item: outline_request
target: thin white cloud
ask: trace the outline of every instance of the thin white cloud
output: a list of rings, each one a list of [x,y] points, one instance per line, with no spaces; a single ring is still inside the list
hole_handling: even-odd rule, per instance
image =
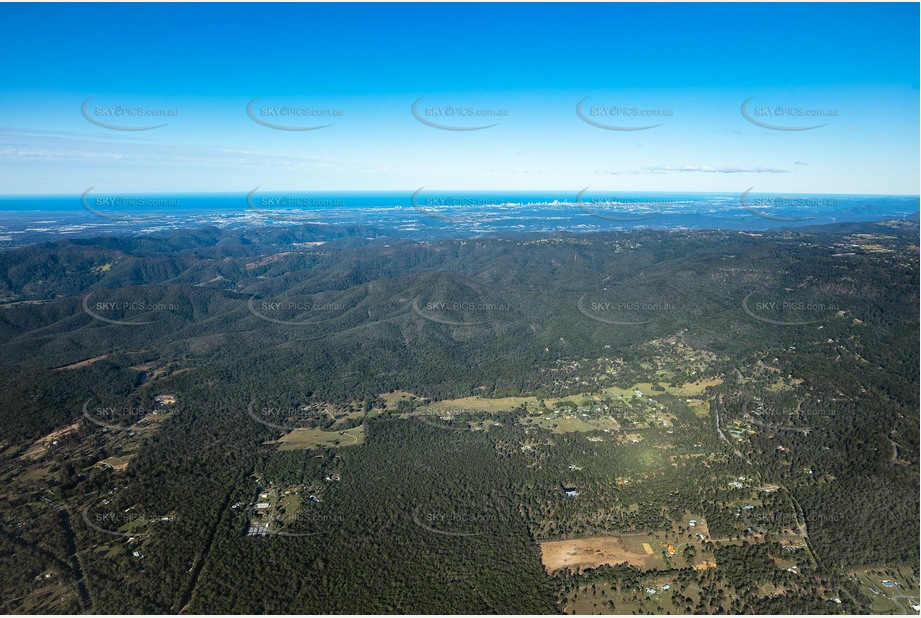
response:
[[[675,166],[661,165],[640,168],[643,173],[648,173],[659,174],[672,172],[693,173],[716,173],[723,174],[746,173],[763,173],[776,174],[789,173],[789,170],[766,167],[746,167],[724,166],[697,166],[693,165]]]
[[[255,150],[163,142],[135,138],[131,136],[113,136],[67,131],[47,131],[0,128],[0,161],[46,163],[60,163],[115,162],[147,166],[254,167],[273,167],[313,171],[379,169],[380,166],[328,159],[318,156],[271,153]]]

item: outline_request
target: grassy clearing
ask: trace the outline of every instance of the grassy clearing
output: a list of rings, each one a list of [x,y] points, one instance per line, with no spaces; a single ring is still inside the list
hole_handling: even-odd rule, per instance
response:
[[[860,590],[870,602],[873,613],[888,614],[905,614],[918,613],[909,606],[921,604],[918,579],[913,576],[909,567],[897,567],[895,568],[869,568],[852,571],[849,575],[860,585]],[[888,587],[881,582],[885,580],[896,585]]]
[[[400,390],[397,390],[391,393],[384,393],[380,395],[380,398],[384,400],[386,405],[387,409],[392,409],[396,408],[400,401],[409,401],[413,399],[418,399],[418,397],[412,393]]]
[[[435,412],[441,411],[458,413],[463,412],[481,412],[488,413],[507,412],[523,406],[529,410],[543,410],[537,397],[531,396],[516,397],[486,398],[477,396],[460,398],[435,402],[419,408],[424,411]],[[709,387],[721,384],[722,378],[717,377],[684,384],[680,387],[662,386],[668,394],[680,397],[690,397],[700,395]],[[604,394],[628,399],[634,398],[636,391],[640,391],[644,397],[653,397],[661,392],[653,391],[653,383],[643,381],[629,388],[611,387],[604,389]],[[597,400],[595,395],[584,393],[558,398],[544,399],[545,407],[551,409],[558,403],[567,402],[579,405]]]
[[[538,407],[538,401],[536,397],[508,397],[493,399],[472,396],[463,398],[441,401],[429,404],[420,409],[433,412],[441,411],[458,413],[463,412],[485,412],[489,413],[506,412],[523,405],[529,407]]]
[[[103,467],[110,467],[116,471],[124,471],[128,466],[133,456],[131,455],[124,455],[120,456],[112,456],[98,462],[96,465],[100,465]]]
[[[297,428],[275,441],[266,442],[269,444],[278,444],[281,451],[298,450],[320,447],[329,447],[329,448],[350,446],[360,444],[364,441],[366,428],[362,425],[351,429],[339,431],[328,431],[312,428]]]
[[[697,399],[690,399],[686,402],[697,418],[703,419],[708,417],[710,414],[710,402]]]
[[[574,432],[587,432],[619,429],[619,423],[612,419],[584,419],[574,415],[544,415],[524,417],[519,420],[523,425],[536,427],[559,434]]]

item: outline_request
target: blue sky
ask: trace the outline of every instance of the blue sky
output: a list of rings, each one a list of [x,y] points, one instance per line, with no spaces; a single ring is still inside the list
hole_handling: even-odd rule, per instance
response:
[[[53,5],[0,4],[0,19],[7,27],[0,41],[0,192],[7,194],[79,194],[92,185],[97,191],[162,193],[267,190],[414,190],[422,185],[436,189],[598,190],[740,192],[754,185],[759,192],[917,194],[919,183],[919,5],[881,4],[422,5],[269,4]],[[323,117],[269,117],[268,107],[337,111]],[[172,116],[129,117],[111,112],[121,106],[170,111]],[[276,130],[253,121],[245,111],[255,97],[254,115],[265,122],[292,127],[331,125],[314,131]],[[443,107],[485,111],[489,117],[435,116]],[[496,125],[476,131],[442,130],[425,122],[452,128]],[[167,124],[145,131],[116,130],[99,124],[131,128]]]

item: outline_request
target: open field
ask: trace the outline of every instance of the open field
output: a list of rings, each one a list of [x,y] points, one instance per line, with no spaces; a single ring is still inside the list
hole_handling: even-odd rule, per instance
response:
[[[523,405],[528,406],[538,406],[538,401],[536,397],[520,397],[486,398],[475,396],[440,401],[425,405],[422,409],[433,412],[443,411],[447,413],[474,412],[506,412]]]
[[[549,574],[568,567],[580,572],[586,569],[603,565],[613,565],[627,563],[638,568],[645,569],[657,566],[662,562],[649,542],[645,544],[636,537],[604,536],[584,539],[545,542],[540,544],[542,563]]]
[[[852,571],[850,576],[860,587],[861,591],[871,603],[873,613],[888,614],[916,614],[919,610],[913,609],[921,605],[918,579],[912,576],[910,567],[899,567],[897,568],[869,568]],[[892,585],[887,586],[884,581],[888,582]]]
[[[710,413],[710,404],[709,402],[697,399],[688,399],[687,404],[694,413],[697,418],[707,418]]]
[[[715,566],[709,556],[699,555],[691,566],[680,553],[680,548],[690,542],[678,540],[676,536],[658,532],[595,537],[544,542],[540,543],[541,561],[546,571],[550,574],[562,569],[569,568],[578,572],[604,565],[614,565],[626,563],[641,570],[662,570],[692,566],[696,568],[707,568]],[[668,544],[673,544],[677,552],[673,555],[663,555]]]
[[[680,387],[665,387],[667,392],[677,395],[694,396],[702,394],[707,388],[717,386],[723,383],[722,377],[713,377],[713,378],[698,380],[694,382],[690,382],[685,384]]]
[[[41,438],[31,445],[22,456],[28,459],[37,459],[45,455],[53,444],[60,438],[79,429],[81,424],[78,422],[58,429]]]
[[[535,426],[545,430],[557,433],[584,432],[611,430],[618,430],[620,426],[618,422],[612,419],[584,419],[574,415],[544,415],[523,417],[519,420],[526,426]]]
[[[485,398],[478,396],[471,396],[462,398],[433,402],[419,409],[431,412],[443,411],[447,413],[474,412],[484,412],[488,413],[507,412],[523,406],[530,410],[541,409],[540,402],[536,396],[524,396],[493,398]],[[709,387],[721,384],[723,378],[716,377],[687,383],[679,387],[663,386],[665,392],[677,396],[690,397],[700,395]],[[604,389],[604,393],[628,399],[634,397],[637,390],[645,396],[654,396],[658,394],[652,389],[653,383],[638,383],[630,388],[610,387]],[[578,404],[592,401],[594,397],[590,394],[582,393],[559,398],[550,398],[543,400],[546,407],[552,409],[556,404],[564,402]]]
[[[676,397],[691,397],[700,395],[709,387],[718,386],[724,381],[719,376],[714,378],[704,379],[686,383],[678,387],[674,387],[660,382],[659,386],[665,389],[665,392]],[[634,396],[634,392],[638,391],[642,392],[644,396],[653,396],[657,394],[653,389],[653,383],[649,382],[640,382],[629,388],[609,387],[604,389],[605,393],[618,396],[625,398],[630,398]]]
[[[307,428],[296,428],[275,441],[266,442],[268,444],[278,444],[281,451],[307,449],[321,446],[328,447],[341,447],[359,444],[364,441],[364,425],[341,431],[325,431],[321,429]]]
[[[76,369],[88,366],[98,361],[104,360],[110,356],[108,354],[104,354],[98,356],[74,363],[60,367],[56,368],[55,371],[60,371]]]
[[[132,455],[122,455],[120,456],[111,456],[100,461],[95,465],[105,467],[109,467],[116,471],[121,472],[127,469],[132,458]]]
[[[386,405],[387,409],[392,409],[396,408],[400,401],[409,401],[417,397],[413,394],[406,391],[398,390],[391,393],[382,393],[379,398],[383,399]]]

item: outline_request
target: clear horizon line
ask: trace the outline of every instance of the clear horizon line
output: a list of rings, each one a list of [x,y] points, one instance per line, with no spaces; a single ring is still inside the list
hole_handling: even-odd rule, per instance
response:
[[[733,192],[727,191],[664,191],[631,189],[610,189],[589,187],[588,194],[604,192],[617,194],[630,193],[644,193],[662,195],[702,195],[739,196],[745,193],[752,195],[797,195],[875,197],[890,197],[921,198],[921,193],[856,193],[744,191]],[[337,189],[272,189],[259,187],[261,193],[270,194],[288,193],[309,194],[405,194],[409,196],[420,189],[363,189],[359,190]],[[139,191],[94,191],[97,195],[144,196],[246,196],[254,189],[234,191],[175,191],[161,192]],[[428,193],[491,193],[551,194],[558,195],[569,193],[577,194],[584,189],[470,189],[434,188],[426,191]],[[85,192],[77,193],[0,193],[0,199],[35,198],[81,198]]]

